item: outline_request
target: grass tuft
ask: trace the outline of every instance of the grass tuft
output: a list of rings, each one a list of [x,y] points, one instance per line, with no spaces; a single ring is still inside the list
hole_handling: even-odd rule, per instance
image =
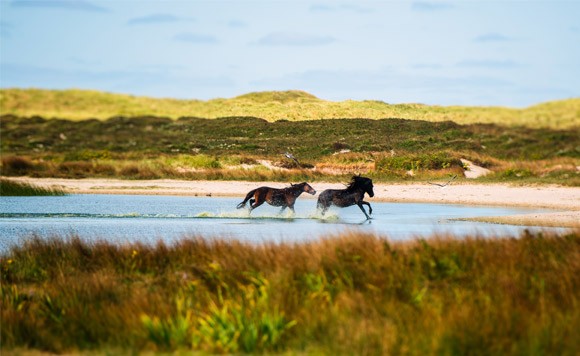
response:
[[[59,196],[66,195],[65,191],[61,189],[57,188],[49,188],[39,187],[32,184],[22,182],[18,182],[8,179],[1,178],[0,181],[0,196]]]

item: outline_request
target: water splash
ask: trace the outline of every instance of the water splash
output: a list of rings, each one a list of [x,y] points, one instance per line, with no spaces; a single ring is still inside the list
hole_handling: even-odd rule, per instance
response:
[[[80,213],[0,213],[0,218],[18,219],[21,218],[84,218],[105,219],[144,218],[159,218],[163,219],[178,218],[184,218],[193,217],[190,215],[164,214],[143,214],[135,212],[130,213],[112,214],[102,214]]]
[[[264,214],[256,213],[250,214],[250,210],[245,209],[230,211],[212,212],[206,211],[196,214],[195,218],[234,219],[261,219],[284,220],[311,219],[329,221],[333,221],[338,220],[338,215],[332,214],[328,214],[323,217],[319,214],[313,213],[304,215],[292,213],[292,211],[288,210],[281,214]]]
[[[308,216],[309,219],[320,220],[324,222],[335,222],[339,220],[340,218],[338,214],[336,213],[328,212],[324,215],[321,214],[320,211],[316,211]]]
[[[215,212],[204,211],[195,215],[196,218],[251,218],[249,211],[245,209],[241,210],[231,211],[228,211],[215,213]]]

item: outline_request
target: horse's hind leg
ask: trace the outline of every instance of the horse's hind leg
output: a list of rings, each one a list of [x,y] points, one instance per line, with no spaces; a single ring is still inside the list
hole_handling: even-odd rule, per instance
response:
[[[257,208],[258,207],[264,203],[264,200],[258,199],[260,200],[256,200],[252,199],[250,201],[250,211]]]
[[[250,211],[257,208],[265,202],[265,196],[264,192],[261,189],[257,189],[254,193],[253,197],[249,200],[250,204]]]

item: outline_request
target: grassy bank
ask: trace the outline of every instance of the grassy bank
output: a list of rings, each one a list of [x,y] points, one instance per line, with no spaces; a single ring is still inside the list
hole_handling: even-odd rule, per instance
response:
[[[207,101],[193,100],[158,99],[84,90],[0,89],[0,105],[3,114],[10,114],[18,116],[37,116],[78,120],[83,120],[92,118],[103,119],[119,116],[160,116],[175,119],[186,116],[213,118],[236,116],[249,116],[260,117],[270,121],[284,119],[292,121],[345,118],[367,118],[371,119],[394,118],[403,118],[435,122],[452,121],[461,124],[486,123],[561,129],[576,127],[580,124],[580,98],[569,99],[544,103],[523,109],[514,109],[499,107],[491,107],[431,106],[419,104],[390,104],[379,101],[350,101],[334,102],[323,100],[302,91],[270,92],[251,93],[228,99],[215,99]]]
[[[0,179],[0,196],[61,196],[66,194],[62,189],[50,188],[39,187],[32,184],[25,183],[21,182],[17,182],[7,179]]]
[[[463,176],[464,166],[461,159],[467,159],[493,172],[485,180],[502,182],[553,183],[580,186],[580,129],[554,130],[479,124],[461,125],[451,122],[433,122],[417,120],[389,119],[378,120],[358,119],[317,120],[296,122],[282,121],[272,122],[250,117],[234,117],[218,119],[183,118],[176,120],[154,117],[116,118],[102,121],[96,120],[76,121],[3,116],[1,122],[2,174],[6,176],[61,177],[72,178],[95,177],[111,177],[131,179],[152,179],[156,178],[293,181],[323,179],[327,181],[342,181],[354,173],[362,173],[380,181],[443,179],[453,175]],[[288,151],[300,160],[301,167],[283,155]]]
[[[571,355],[580,353],[577,331],[580,327],[580,234],[572,233],[560,236],[525,234],[517,239],[433,239],[404,243],[394,243],[375,236],[348,234],[302,244],[269,244],[257,246],[238,242],[208,241],[199,238],[185,239],[173,246],[160,243],[155,246],[136,244],[118,246],[103,242],[87,243],[76,238],[45,241],[33,239],[3,255],[0,264],[2,279],[1,291],[2,351],[30,349],[54,352],[96,351],[100,353],[188,350],[198,350],[214,353],[276,352],[338,354],[372,354],[451,355],[478,354],[531,355],[548,354]]]

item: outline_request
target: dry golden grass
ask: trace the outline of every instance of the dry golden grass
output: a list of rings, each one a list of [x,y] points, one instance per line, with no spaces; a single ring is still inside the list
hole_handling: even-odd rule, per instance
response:
[[[253,116],[272,121],[284,119],[293,121],[321,119],[348,118],[368,118],[372,119],[393,118],[419,119],[429,121],[453,121],[461,124],[482,123],[563,129],[580,126],[580,98],[575,98],[544,103],[523,109],[515,109],[500,107],[431,106],[419,104],[390,104],[379,101],[349,101],[333,102],[319,99],[312,95],[301,91],[251,93],[228,99],[194,100],[158,99],[84,90],[0,89],[0,105],[3,114],[11,114],[19,116],[38,116],[82,120],[92,118],[105,119],[116,116],[155,116],[175,118],[186,116],[210,118],[237,116]]]
[[[482,354],[577,354],[580,349],[577,334],[580,323],[580,234],[575,232],[554,236],[526,233],[517,238],[471,238],[460,240],[444,237],[403,242],[391,242],[381,237],[348,233],[300,244],[252,244],[223,240],[185,239],[173,245],[159,244],[152,246],[137,243],[120,246],[103,242],[87,243],[77,238],[45,240],[35,238],[3,255],[0,264],[2,279],[0,298],[3,326],[1,330],[3,353],[19,349],[67,353],[83,351],[134,353],[195,350],[213,353],[250,353],[273,352],[337,354],[468,354],[475,350]]]

